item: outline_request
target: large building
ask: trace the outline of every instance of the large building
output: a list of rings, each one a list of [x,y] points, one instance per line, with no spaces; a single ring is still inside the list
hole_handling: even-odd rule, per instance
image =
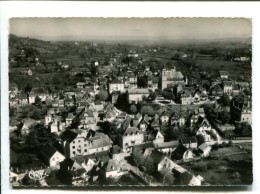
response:
[[[89,132],[75,133],[77,132],[68,131],[69,135],[64,134],[64,136],[67,136],[67,138],[63,138],[64,153],[66,157],[72,157],[86,155],[92,154],[100,152],[107,151],[112,147],[111,141],[108,136],[102,133],[97,132],[90,130]]]
[[[124,92],[124,83],[122,81],[116,79],[112,80],[109,84],[109,94],[110,94],[114,91]]]
[[[136,104],[138,101],[142,101],[143,96],[144,97],[148,97],[149,95],[149,91],[148,89],[144,89],[139,88],[135,89],[130,89],[128,90],[129,98],[129,103],[135,102]]]
[[[185,82],[184,83],[184,78],[183,74],[179,71],[176,71],[175,66],[173,69],[169,69],[163,68],[161,76],[161,89],[165,89],[165,88],[173,86],[178,84],[179,83],[184,84]]]

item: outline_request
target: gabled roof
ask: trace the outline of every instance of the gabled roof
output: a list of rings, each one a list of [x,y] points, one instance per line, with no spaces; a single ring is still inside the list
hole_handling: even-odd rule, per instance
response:
[[[118,167],[117,166],[114,160],[110,159],[104,166],[106,172],[109,172],[117,170]]]
[[[134,120],[138,120],[143,116],[139,113],[138,113],[134,116]]]
[[[48,143],[41,149],[41,154],[46,158],[44,159],[48,159],[49,160],[57,151],[53,146]]]
[[[123,153],[122,149],[117,145],[113,145],[111,152],[112,154],[116,154]]]
[[[129,115],[125,120],[122,125],[122,127],[124,130],[129,127],[132,120],[132,119]]]
[[[136,127],[128,127],[123,134],[124,136],[129,135],[140,133],[142,132]]]
[[[112,145],[111,144],[107,138],[102,138],[100,139],[95,139],[97,140],[93,141],[92,146],[92,148],[100,148],[108,146]]]
[[[197,148],[203,151],[207,149],[209,146],[205,143],[203,143]]]

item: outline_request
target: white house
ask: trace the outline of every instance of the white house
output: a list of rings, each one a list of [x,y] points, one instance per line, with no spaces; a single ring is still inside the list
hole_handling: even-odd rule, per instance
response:
[[[45,162],[49,164],[49,167],[54,169],[58,169],[60,168],[59,164],[65,159],[65,156],[63,155],[58,151],[51,145],[50,144],[46,144],[41,150],[40,152],[42,157]]]

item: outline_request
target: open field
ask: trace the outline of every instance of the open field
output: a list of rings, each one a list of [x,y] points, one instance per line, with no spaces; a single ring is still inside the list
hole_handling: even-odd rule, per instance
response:
[[[199,67],[201,66],[202,67],[206,69],[215,70],[222,70],[228,71],[233,73],[238,72],[243,72],[247,73],[251,72],[251,65],[250,63],[234,62],[230,61],[206,60],[194,60]],[[223,65],[223,69],[222,69],[222,65]]]
[[[221,158],[223,159],[213,160],[205,160],[191,164],[187,164],[181,165],[185,168],[189,170],[195,174],[201,175],[204,179],[207,182],[213,185],[236,185],[251,184],[253,180],[252,169],[252,160],[251,162],[245,161],[231,161]]]

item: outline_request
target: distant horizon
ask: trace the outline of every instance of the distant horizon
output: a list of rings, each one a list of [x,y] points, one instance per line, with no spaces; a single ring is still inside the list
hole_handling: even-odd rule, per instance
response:
[[[10,32],[8,33],[23,37],[28,37],[48,41],[99,41],[148,41],[152,42],[163,41],[184,41],[191,40],[206,41],[222,39],[244,39],[252,37],[252,25],[250,19],[240,18],[12,18],[10,21]]]

